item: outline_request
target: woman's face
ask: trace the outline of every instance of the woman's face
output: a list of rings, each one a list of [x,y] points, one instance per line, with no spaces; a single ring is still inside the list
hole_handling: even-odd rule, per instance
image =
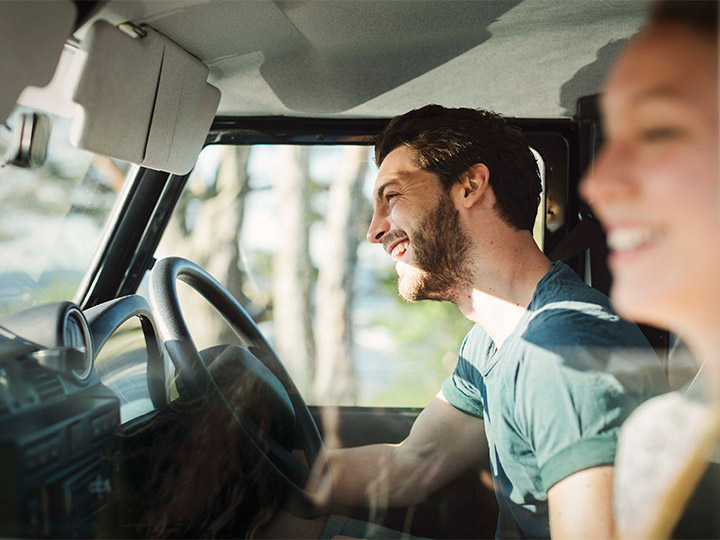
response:
[[[712,37],[700,35],[681,25],[655,25],[641,34],[622,55],[610,77],[602,101],[606,144],[594,167],[581,185],[582,195],[588,200],[607,231],[610,251],[609,265],[613,275],[612,298],[621,314],[638,320],[672,328],[682,333],[684,326],[714,311],[716,318],[720,310],[720,196],[718,177],[718,84],[717,47]]]

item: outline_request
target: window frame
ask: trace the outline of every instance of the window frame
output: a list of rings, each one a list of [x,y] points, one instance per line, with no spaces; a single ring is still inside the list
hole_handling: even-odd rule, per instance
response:
[[[109,300],[136,292],[145,274],[155,264],[154,254],[177,202],[189,177],[137,167],[133,170],[114,213],[108,223],[105,234],[94,259],[75,297],[75,302],[85,309]],[[553,232],[545,231],[544,251],[549,254],[578,223],[581,205],[577,192],[577,186],[591,156],[587,135],[581,123],[573,119],[535,119],[507,118],[508,123],[521,129],[532,147],[540,153],[546,165],[546,190],[562,207],[563,223]],[[371,145],[377,135],[389,122],[389,118],[330,119],[287,117],[215,117],[204,146],[217,144],[230,145],[280,144],[291,145]],[[566,262],[580,275],[584,275],[585,257],[578,256]]]

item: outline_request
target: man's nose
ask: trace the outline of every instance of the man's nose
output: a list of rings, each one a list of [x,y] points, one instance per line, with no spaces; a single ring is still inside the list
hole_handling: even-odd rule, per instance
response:
[[[367,235],[367,240],[371,243],[382,243],[382,238],[389,229],[389,221],[386,215],[384,215],[376,209],[373,214],[372,220]]]
[[[580,195],[593,206],[600,206],[605,203],[620,199],[632,194],[634,187],[630,170],[631,156],[621,146],[608,144],[602,151],[594,163],[591,171],[585,176],[580,185]]]

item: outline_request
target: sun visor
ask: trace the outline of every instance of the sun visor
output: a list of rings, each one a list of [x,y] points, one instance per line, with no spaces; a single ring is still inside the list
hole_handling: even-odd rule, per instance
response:
[[[76,16],[76,7],[71,1],[0,1],[0,76],[2,80],[0,87],[0,123],[4,122],[11,113],[20,94],[24,88],[31,85],[41,87],[47,85],[51,80],[67,38],[71,35]]]
[[[148,27],[142,27],[145,37],[132,37],[104,21],[96,21],[89,30],[75,59],[76,83],[72,100],[82,108],[74,117],[71,132],[71,142],[80,148],[154,169],[183,175],[191,170],[201,149],[215,114],[220,98],[220,90],[207,83],[208,69],[202,62],[162,35]]]

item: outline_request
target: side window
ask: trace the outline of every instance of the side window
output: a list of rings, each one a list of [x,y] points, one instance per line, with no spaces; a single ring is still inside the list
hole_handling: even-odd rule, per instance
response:
[[[533,229],[533,236],[540,249],[544,250],[546,219],[546,212],[547,202],[545,184],[546,168],[545,163],[540,153],[532,147],[531,150],[536,160],[541,181],[542,191],[535,222]]]
[[[364,240],[372,213],[371,193],[377,171],[369,146],[279,146],[260,145],[249,147],[207,147],[202,153],[155,257],[175,255],[187,258],[203,266],[236,296],[258,323],[310,404],[425,407],[454,367],[460,343],[471,325],[452,304],[429,302],[409,304],[397,296],[395,264],[380,247]],[[199,349],[236,340],[221,318],[193,291],[182,284],[179,288],[183,312]]]

